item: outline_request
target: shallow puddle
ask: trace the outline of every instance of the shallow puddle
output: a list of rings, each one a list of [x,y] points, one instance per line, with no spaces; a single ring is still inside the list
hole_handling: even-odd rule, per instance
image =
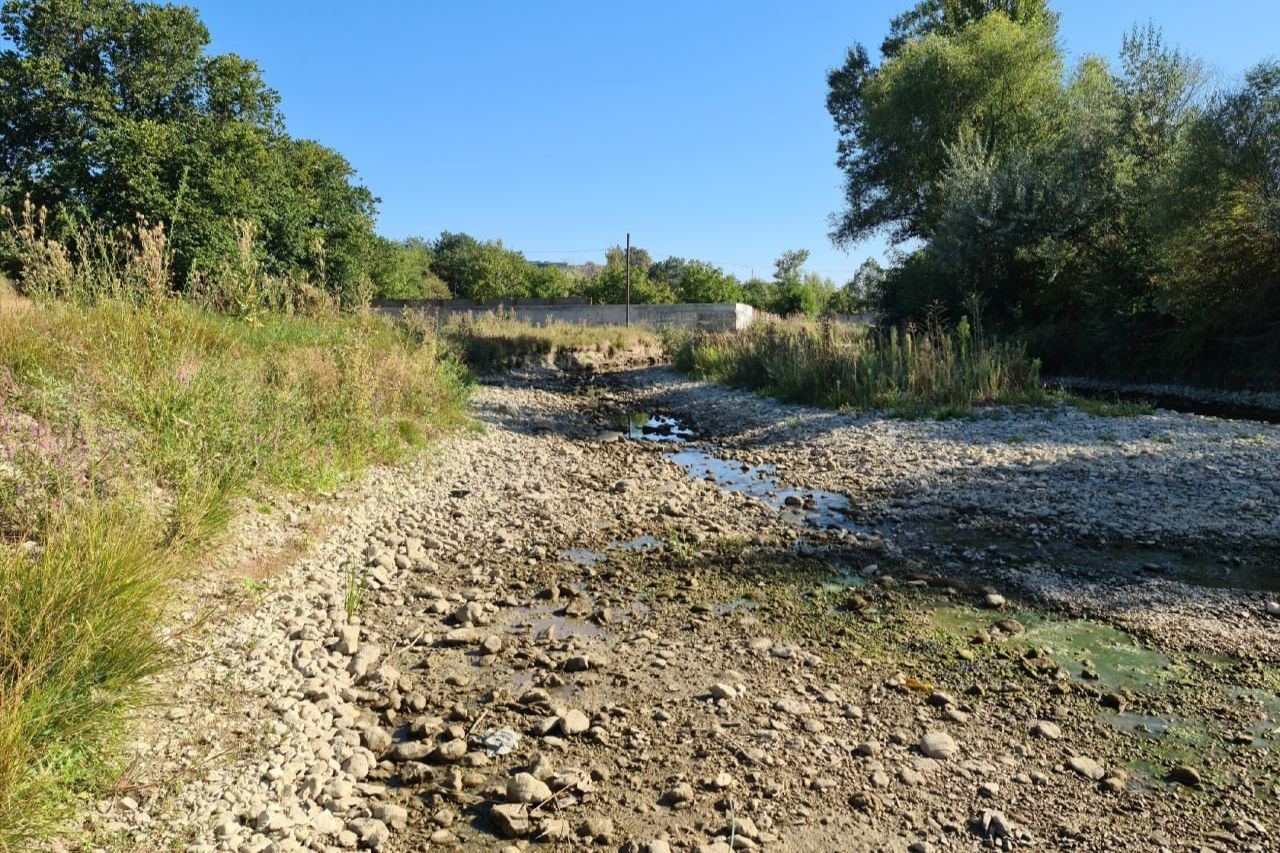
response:
[[[613,549],[625,551],[659,549],[663,548],[663,542],[658,538],[650,534],[645,534],[641,536],[630,540],[623,541],[615,540],[608,545],[609,549]]]
[[[799,489],[787,487],[777,481],[775,465],[753,466],[738,460],[721,458],[710,451],[692,447],[668,452],[666,457],[685,468],[691,478],[706,479],[726,491],[743,493],[782,513],[784,520],[799,526],[807,524],[822,528],[835,527],[855,529],[847,514],[853,509],[849,499],[842,494],[816,489]],[[644,413],[634,413],[622,422],[630,439],[684,444],[694,437],[694,432],[678,419],[669,416]]]
[[[605,555],[598,551],[588,549],[574,548],[563,552],[562,557],[565,561],[582,566],[593,566],[603,559]]]
[[[740,612],[748,612],[755,609],[759,604],[749,598],[741,597],[733,600],[715,605],[711,609],[712,614],[718,617],[721,617]]]
[[[561,559],[566,562],[585,567],[594,567],[606,559],[609,551],[623,551],[654,550],[663,548],[663,541],[649,533],[629,540],[615,540],[610,542],[603,551],[584,548],[573,548],[567,549],[561,553]]]
[[[609,633],[607,629],[594,623],[554,613],[561,605],[551,604],[519,608],[513,611],[513,619],[508,630],[517,633],[529,633],[536,638],[551,628],[557,641],[573,636],[605,638]]]
[[[776,469],[772,465],[753,466],[737,460],[721,458],[707,451],[695,448],[686,448],[666,454],[669,459],[683,467],[691,477],[705,479],[725,491],[744,494],[783,514],[784,519],[799,525],[807,524],[821,528],[836,527],[859,530],[847,517],[853,506],[846,496],[832,492],[814,489],[796,489],[783,486],[774,475]]]
[[[1110,725],[1118,730],[1138,735],[1158,738],[1167,735],[1179,725],[1179,721],[1174,718],[1155,715],[1124,712],[1113,714],[1104,714],[1103,719]]]
[[[1228,695],[1249,709],[1254,719],[1247,729],[1248,733],[1254,737],[1254,746],[1265,747],[1280,743],[1280,695],[1257,689],[1238,688],[1229,691]]]
[[[675,418],[665,415],[637,412],[622,419],[620,424],[629,438],[657,442],[684,442],[693,438],[693,432]]]

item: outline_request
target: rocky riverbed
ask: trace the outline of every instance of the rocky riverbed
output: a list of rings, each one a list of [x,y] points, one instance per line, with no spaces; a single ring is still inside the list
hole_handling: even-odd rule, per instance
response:
[[[113,850],[600,849],[629,851],[1070,849],[1075,850],[1268,850],[1280,843],[1280,619],[1266,612],[1280,585],[1280,429],[1170,413],[1102,420],[1068,409],[987,412],[954,421],[902,421],[792,407],[652,368],[580,378],[543,368],[492,379],[475,398],[477,429],[448,438],[418,461],[379,471],[313,507],[283,503],[245,519],[234,548],[194,586],[171,634],[182,663],[156,684],[157,708],[132,729],[127,774],[84,821],[92,846]]]

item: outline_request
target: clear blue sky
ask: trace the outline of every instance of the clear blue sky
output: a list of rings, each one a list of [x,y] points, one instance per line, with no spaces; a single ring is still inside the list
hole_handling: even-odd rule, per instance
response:
[[[657,259],[673,254],[710,260],[743,277],[771,272],[772,259],[786,248],[808,248],[811,267],[842,282],[868,256],[881,256],[885,245],[873,241],[844,254],[829,244],[827,216],[840,206],[840,176],[833,164],[835,138],[824,106],[825,74],[855,40],[877,48],[890,18],[914,0],[827,0],[622,3],[381,0],[209,0],[199,6],[217,49],[256,58],[279,93],[291,133],[317,139],[343,152],[382,201],[379,230],[390,237],[434,236],[444,229],[499,239],[539,260],[600,260],[603,248],[622,241],[627,231]],[[1280,48],[1280,3],[1275,0],[1165,0],[1059,0],[1062,41],[1071,58],[1090,52],[1115,57],[1123,34],[1133,23],[1156,20],[1168,40],[1199,56],[1228,80]]]

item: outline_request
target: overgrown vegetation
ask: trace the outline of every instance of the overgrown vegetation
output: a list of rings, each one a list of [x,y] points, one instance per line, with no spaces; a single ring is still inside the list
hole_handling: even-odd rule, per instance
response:
[[[925,0],[892,21],[877,64],[860,44],[829,77],[828,105],[839,135],[837,163],[846,175],[846,208],[834,217],[833,239],[846,246],[879,232],[910,248],[874,286],[872,295],[885,323],[916,321],[940,309],[957,318],[970,295],[980,295],[993,330],[1022,336],[1052,371],[1274,386],[1280,376],[1280,64],[1263,61],[1237,82],[1214,88],[1201,62],[1166,44],[1153,26],[1136,28],[1122,39],[1119,68],[1096,56],[1086,56],[1068,71],[1058,36],[1058,15],[1042,0]]]
[[[677,335],[670,344],[676,367],[699,377],[754,389],[781,399],[830,407],[887,410],[901,416],[952,416],[966,413],[979,404],[1042,402],[1038,362],[1028,357],[1021,346],[989,340],[964,317],[952,330],[935,323],[917,330],[877,332],[865,327],[794,320],[757,323],[745,332]]]
[[[571,354],[582,362],[593,357],[608,358],[621,353],[650,353],[656,357],[662,353],[662,340],[650,330],[636,326],[596,326],[559,322],[535,325],[495,311],[469,316],[455,316],[436,327],[431,320],[411,315],[405,319],[410,325],[427,323],[423,335],[438,333],[460,360],[476,370],[492,370],[536,360],[552,358],[558,353]]]
[[[88,0],[72,3],[49,0],[5,0],[0,15],[7,46],[0,57],[0,204],[14,211],[27,200],[48,211],[46,226],[77,264],[93,249],[74,238],[87,227],[108,232],[134,227],[140,217],[169,236],[174,288],[183,291],[222,286],[220,279],[237,274],[233,263],[246,226],[257,236],[253,260],[274,277],[304,282],[348,306],[365,301],[373,287],[371,276],[388,265],[374,262],[392,248],[372,230],[376,201],[341,154],[314,141],[297,139],[286,133],[277,93],[266,86],[257,63],[232,54],[207,54],[210,36],[193,7],[118,0]],[[0,251],[0,262],[11,277],[22,274],[10,252]]]
[[[314,314],[250,311],[231,317],[168,296],[162,272],[113,249],[101,263],[78,260],[70,277],[58,263],[58,243],[43,240],[24,251],[46,251],[45,260],[25,266],[38,302],[0,292],[0,847],[23,849],[56,817],[68,789],[110,780],[110,741],[122,709],[138,700],[138,681],[162,663],[154,631],[172,583],[223,530],[244,499],[269,490],[329,489],[366,464],[390,460],[461,418],[465,386],[433,338],[368,317],[338,313],[322,304]]]
[[[278,491],[329,489],[367,464],[391,460],[461,418],[466,383],[432,336],[356,313],[375,286],[416,287],[428,268],[422,252],[373,235],[374,200],[340,155],[317,143],[291,138],[256,64],[233,55],[206,55],[209,36],[193,8],[121,0],[7,0],[0,9],[6,47],[0,54],[0,310],[0,849],[29,849],[52,828],[72,792],[113,780],[111,745],[126,709],[140,701],[141,681],[164,663],[157,630],[171,590],[247,501]]]

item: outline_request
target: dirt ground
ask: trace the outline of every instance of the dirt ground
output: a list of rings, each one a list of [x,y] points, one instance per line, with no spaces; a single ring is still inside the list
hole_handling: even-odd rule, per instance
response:
[[[475,397],[476,430],[449,438],[422,460],[381,470],[314,507],[282,504],[246,523],[239,548],[197,586],[173,630],[185,664],[157,684],[158,713],[137,725],[128,776],[85,822],[94,846],[109,850],[602,849],[630,851],[1063,849],[1068,850],[1264,850],[1280,848],[1280,621],[1266,612],[1280,585],[1280,429],[1171,413],[1122,419],[1094,418],[1069,409],[988,412],[955,421],[901,421],[793,407],[650,368],[588,377],[540,368],[489,379]]]

